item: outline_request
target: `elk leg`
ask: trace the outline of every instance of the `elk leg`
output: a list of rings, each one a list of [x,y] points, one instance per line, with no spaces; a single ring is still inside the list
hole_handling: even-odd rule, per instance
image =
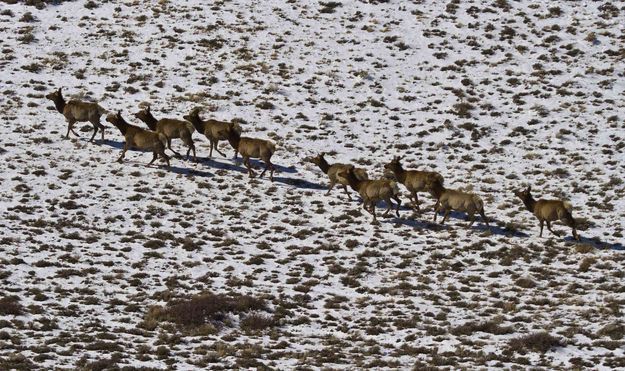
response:
[[[153,157],[151,161],[146,165],[149,166],[156,160],[158,156],[158,152],[155,150],[153,153]]]
[[[212,158],[212,155],[214,144],[212,139],[210,139],[210,143],[209,158]]]
[[[543,232],[544,222],[543,220],[540,220],[540,232],[539,237],[542,237]]]
[[[159,153],[161,156],[165,161],[167,165],[167,167],[170,167],[170,158],[165,153],[164,149],[163,147]]]
[[[472,227],[473,223],[474,225],[475,219],[475,215],[476,214],[472,213],[468,215],[468,220],[469,218],[470,222],[467,226],[468,228]]]
[[[195,154],[195,147],[192,139],[191,136],[187,135],[186,134],[183,138],[183,142],[187,145],[188,149],[187,148],[186,158],[189,159],[190,152],[193,151],[194,159],[195,162],[197,162],[197,158]]]
[[[269,167],[269,163],[270,164],[268,160],[264,159],[263,158],[263,162],[265,163],[265,166],[259,177],[263,177],[263,176]]]
[[[443,221],[442,219],[441,224],[442,226],[446,220],[447,220],[450,213],[451,209],[446,209],[443,217]]]
[[[250,178],[254,178],[255,176],[255,174],[252,169],[251,166],[249,159],[249,157],[244,157],[243,160],[244,164],[248,170],[248,173]]]
[[[577,234],[576,227],[576,223],[574,218],[570,215],[567,215],[560,219],[566,224],[564,225],[566,225],[572,228],[572,234],[575,240],[579,241],[580,239],[579,235]]]
[[[175,156],[181,157],[181,154],[177,152],[171,148],[171,138],[167,137],[167,148],[174,153]]]
[[[559,237],[561,235],[558,233],[553,231],[551,227],[551,223],[550,221],[546,221],[546,224],[549,231],[553,234]]]
[[[98,125],[101,132],[101,139],[104,143],[104,137],[105,129],[104,125],[102,125],[98,120]]]
[[[392,196],[393,199],[397,202],[396,213],[397,217],[401,216],[399,215],[399,211],[401,204],[401,200],[396,196]]]
[[[125,154],[128,148],[128,144],[127,140],[124,144],[124,145],[121,156],[118,158],[117,162],[122,163],[123,160],[125,156]]]
[[[390,198],[386,198],[388,199],[384,199],[384,200],[387,205],[387,209],[384,213],[384,214],[382,215],[386,217],[392,209],[393,208],[393,204],[391,203]]]
[[[92,136],[89,141],[89,142],[93,142],[94,139],[97,133],[98,129],[98,127],[96,123],[92,122],[91,122],[93,126],[94,131],[93,132]]]
[[[486,226],[490,228],[490,226],[488,222],[488,218],[487,218],[483,209],[480,212],[481,218],[482,216],[483,221],[486,225]]]
[[[414,199],[413,204],[413,208],[416,208],[416,210],[419,214],[421,213],[420,209],[420,205],[417,192],[413,192],[412,194]]]
[[[434,213],[433,222],[436,222],[437,214],[441,211],[443,210],[440,205],[440,204],[435,208]]]
[[[218,149],[218,141],[215,141],[215,145],[214,148],[216,152],[220,154],[224,157],[228,157]]]
[[[329,184],[329,186],[328,190],[325,195],[328,196],[335,185],[335,184],[336,183],[331,180]]]
[[[193,160],[194,162],[198,162],[198,160],[197,158],[194,144],[191,144],[188,148],[186,155],[186,158],[189,159],[190,159],[190,154],[192,150],[193,153]]]
[[[94,133],[90,141],[90,142],[93,141],[94,138],[98,129],[99,129],[101,133],[101,138],[103,142],[104,140],[104,134],[105,128],[100,122],[100,120],[98,116],[92,123],[94,126]]]
[[[373,219],[372,224],[378,224],[377,217],[376,219],[375,207],[375,203],[371,203],[371,208],[370,212],[373,216]]]
[[[349,200],[350,201],[354,200],[352,199],[350,194],[348,190],[346,185],[343,185],[343,188]],[[328,192],[329,194],[329,191]]]
[[[270,158],[263,159],[263,161],[264,163],[265,161],[265,167],[263,171],[261,172],[260,176],[261,178],[268,169],[270,170],[270,179],[273,183],[273,173],[275,169],[272,163],[271,164]]]
[[[69,137],[70,129],[75,135],[79,136],[73,131],[73,125],[74,125],[76,121],[72,120],[68,120],[68,129],[66,134],[65,139],[68,139]]]
[[[274,165],[271,162],[269,158],[267,161],[269,169],[270,169],[270,179],[272,183],[274,181],[273,176],[275,169]]]

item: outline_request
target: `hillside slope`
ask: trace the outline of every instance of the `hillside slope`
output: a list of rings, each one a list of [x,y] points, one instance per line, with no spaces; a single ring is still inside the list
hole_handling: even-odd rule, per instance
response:
[[[1,48],[0,209],[3,222],[0,231],[0,368],[101,369],[109,366],[163,369],[272,367],[278,369],[302,367],[360,368],[489,367],[604,368],[625,367],[622,314],[625,297],[623,248],[625,115],[625,7],[607,2],[442,2],[150,1],[65,2],[40,8],[0,3]],[[245,134],[277,143],[275,181],[249,178],[227,142],[219,147],[229,157],[208,158],[208,140],[195,133],[199,163],[173,157],[171,167],[146,167],[150,153],[129,152],[125,164],[116,163],[124,138],[108,122],[105,140],[90,145],[91,124],[77,123],[79,138],[64,139],[67,123],[44,96],[62,85],[67,98],[92,100],[134,122],[139,103],[149,102],[156,117],[181,117],[195,107],[203,107],[201,117],[240,122]],[[367,168],[371,177],[382,177],[385,163],[402,154],[406,168],[439,170],[449,187],[475,191],[484,201],[492,229],[480,223],[467,230],[463,215],[455,212],[445,226],[431,223],[433,213],[413,214],[405,196],[400,218],[381,218],[376,226],[357,201],[349,202],[338,187],[326,196],[327,176],[303,159],[323,151],[330,161],[351,162]],[[581,242],[574,241],[567,226],[554,225],[564,236],[538,235],[538,222],[512,193],[530,183],[537,197],[569,199],[580,226]],[[424,193],[424,205],[434,202]]]

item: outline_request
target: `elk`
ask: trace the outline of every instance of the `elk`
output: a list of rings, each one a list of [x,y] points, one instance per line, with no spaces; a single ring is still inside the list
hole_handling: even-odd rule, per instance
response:
[[[399,218],[399,209],[401,205],[401,201],[398,197],[400,192],[397,182],[385,179],[371,180],[367,179],[363,180],[358,178],[355,166],[349,165],[339,176],[343,177],[347,180],[349,185],[360,195],[363,201],[363,208],[373,216],[372,224],[376,224],[377,220],[375,211],[375,207],[378,201],[384,200],[387,205],[387,209],[383,216],[386,216],[392,210],[393,206],[391,199],[397,201],[396,214]]]
[[[400,163],[403,157],[395,156],[392,161],[384,165],[385,169],[392,171],[397,181],[405,186],[410,193],[409,199],[413,204],[413,208],[420,213],[420,206],[417,192],[426,192],[428,182],[436,181],[443,185],[444,179],[438,172],[411,170],[405,170]],[[434,206],[435,210],[438,206],[438,202]],[[434,198],[436,196],[430,192]]]
[[[444,211],[444,215],[441,224],[443,224],[448,217],[451,211],[454,210],[467,213],[470,222],[466,227],[471,227],[475,221],[475,214],[479,213],[487,227],[490,227],[486,216],[485,215],[483,202],[480,197],[475,194],[451,189],[444,188],[442,181],[434,178],[428,181],[427,186],[428,191],[432,193],[437,200],[438,205],[435,211],[433,221],[436,222],[437,213]]]
[[[141,128],[130,124],[123,119],[120,111],[116,114],[111,114],[107,115],[106,120],[119,129],[125,140],[123,151],[117,162],[122,162],[125,156],[126,151],[130,148],[136,148],[153,152],[153,159],[148,163],[148,167],[156,160],[159,154],[166,162],[168,167],[170,166],[169,157],[164,153],[167,143],[167,137],[163,134]]]
[[[212,157],[212,153],[213,149],[223,156],[227,156],[218,149],[218,142],[221,140],[228,140],[228,127],[229,123],[210,119],[208,120],[201,120],[199,116],[200,108],[195,108],[187,115],[183,116],[183,118],[191,123],[199,133],[204,134],[210,142],[209,158]],[[237,156],[237,152],[235,152],[235,160]]]
[[[316,156],[308,159],[307,160],[318,166],[324,173],[328,175],[330,181],[328,190],[325,195],[329,195],[334,186],[338,183],[342,186],[349,200],[353,200],[347,188],[349,184],[346,178],[340,175],[341,173],[345,172],[350,165],[339,163],[329,164],[324,157],[326,153],[321,153]],[[360,180],[368,180],[368,175],[365,169],[359,168],[355,168],[354,170],[356,177]]]
[[[149,128],[151,130],[165,135],[167,139],[167,148],[173,152],[176,156],[182,156],[171,148],[171,140],[179,137],[188,148],[186,155],[187,159],[191,151],[193,151],[193,159],[197,162],[196,152],[192,137],[192,134],[195,130],[194,126],[189,122],[182,120],[168,118],[164,118],[157,120],[152,114],[150,110],[150,106],[147,104],[145,108],[135,113],[134,116],[145,123]]]
[[[261,178],[267,170],[270,169],[270,179],[273,183],[273,175],[275,168],[271,162],[271,158],[275,151],[275,144],[268,140],[245,137],[241,137],[241,127],[235,123],[228,123],[226,134],[229,136],[227,138],[230,144],[235,151],[235,159],[237,152],[241,154],[244,163],[251,179],[255,176],[250,163],[250,158],[259,158],[265,163],[265,167],[260,176]]]
[[[572,228],[572,234],[575,239],[579,241],[580,239],[576,229],[576,222],[572,215],[572,206],[568,201],[554,200],[547,200],[543,199],[535,200],[531,193],[531,186],[528,186],[528,188],[524,190],[514,191],[515,195],[520,198],[527,209],[534,214],[539,221],[540,229],[539,237],[542,237],[544,224],[546,222],[547,227],[550,232],[557,236],[561,235],[553,231],[551,227],[551,221],[561,220],[566,225]]]
[[[99,128],[101,130],[102,140],[104,142],[104,134],[105,128],[100,122],[100,116],[108,112],[106,110],[96,103],[73,100],[66,102],[62,94],[62,86],[55,91],[46,95],[45,98],[52,100],[58,112],[64,115],[68,123],[68,129],[65,138],[69,138],[70,130],[74,135],[79,136],[74,130],[73,127],[76,122],[89,122],[93,125],[94,131],[92,136],[89,142],[93,142]]]

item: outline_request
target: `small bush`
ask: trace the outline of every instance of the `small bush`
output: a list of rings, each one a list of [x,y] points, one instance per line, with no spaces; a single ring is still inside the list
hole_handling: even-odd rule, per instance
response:
[[[464,102],[453,105],[453,109],[455,110],[452,112],[462,118],[470,118],[471,116],[470,110],[471,111],[475,108],[472,104]]]
[[[565,343],[559,338],[551,335],[545,331],[535,333],[515,338],[509,341],[509,346],[512,351],[524,354],[527,351],[544,353],[555,347],[565,346]]]
[[[275,325],[275,321],[273,317],[261,314],[249,314],[242,319],[240,323],[240,328],[244,331],[250,332],[261,331],[274,326]]]
[[[36,20],[36,19],[32,14],[31,12],[27,12],[23,14],[19,21],[28,23],[37,21]]]
[[[18,298],[10,297],[5,297],[0,300],[0,315],[19,315],[23,314],[23,308],[19,302]]]
[[[536,287],[536,283],[530,278],[525,278],[524,277],[517,279],[515,282],[516,285],[523,288],[531,288]]]
[[[603,327],[597,331],[597,336],[607,336],[614,340],[620,340],[624,337],[625,333],[625,326],[621,323],[611,323]]]
[[[508,334],[513,332],[513,328],[500,326],[501,322],[502,321],[494,319],[496,320],[492,320],[481,322],[468,322],[452,329],[451,333],[456,336],[461,335],[470,335],[476,332],[482,332],[489,333],[497,335]]]
[[[322,7],[319,11],[320,13],[324,13],[328,14],[330,13],[334,13],[336,8],[342,5],[341,3],[333,1],[329,1],[331,2],[319,2]]]
[[[221,325],[226,319],[228,314],[238,314],[253,311],[264,310],[266,305],[264,300],[245,295],[231,294],[232,295],[205,293],[173,304],[166,307],[153,307],[148,312],[145,319],[147,323],[161,322],[165,321],[174,323],[186,328],[198,327],[206,324]]]
[[[84,7],[91,10],[97,8],[99,6],[95,1],[91,0],[86,3],[85,3]]]

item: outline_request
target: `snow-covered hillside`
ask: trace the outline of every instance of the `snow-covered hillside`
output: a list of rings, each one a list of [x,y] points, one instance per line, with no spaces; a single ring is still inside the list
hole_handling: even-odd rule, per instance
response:
[[[45,6],[0,3],[0,213],[0,369],[62,369],[323,368],[503,368],[536,366],[553,369],[625,367],[624,272],[625,158],[625,6],[617,1],[458,1],[132,1],[63,1]],[[180,117],[201,106],[201,117],[240,122],[245,135],[271,140],[277,144],[275,181],[249,178],[226,141],[219,148],[229,156],[208,158],[207,138],[194,133],[200,163],[174,157],[170,166],[145,166],[152,154],[132,151],[122,165],[116,162],[124,142],[121,134],[101,117],[107,128],[105,140],[90,145],[91,124],[77,123],[79,137],[64,138],[68,125],[45,95],[62,86],[67,98],[93,101],[143,127],[134,116],[141,103],[149,103],[156,117]],[[366,168],[374,179],[384,175],[384,164],[400,154],[406,168],[436,170],[442,174],[448,187],[474,191],[484,200],[491,229],[479,222],[468,230],[462,213],[455,213],[444,226],[432,223],[433,212],[413,213],[404,194],[400,217],[381,218],[377,226],[356,200],[349,202],[338,186],[326,197],[327,176],[304,159],[324,151],[329,161],[350,162]],[[538,221],[512,193],[530,184],[538,197],[566,199],[572,202],[582,241],[572,240],[570,229],[557,222],[554,228],[564,236],[539,235]],[[434,202],[425,192],[419,196],[428,207]]]

